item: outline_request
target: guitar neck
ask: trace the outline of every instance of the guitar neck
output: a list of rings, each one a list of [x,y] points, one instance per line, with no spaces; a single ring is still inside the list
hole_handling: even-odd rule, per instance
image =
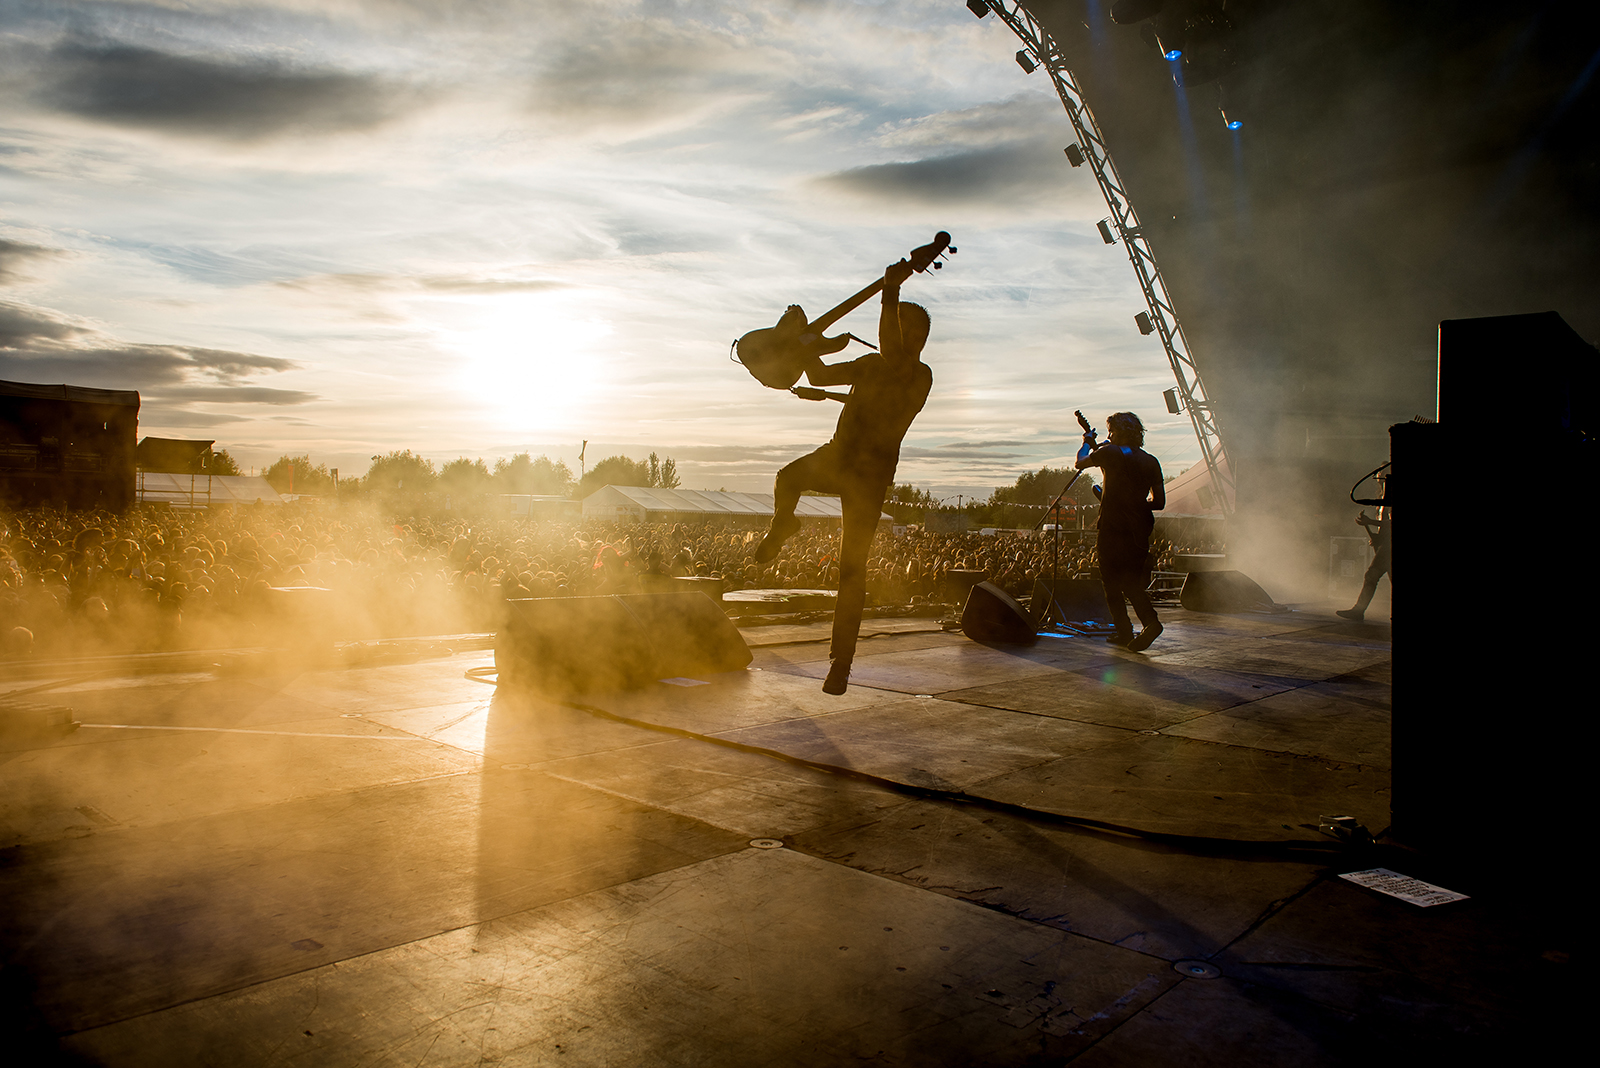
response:
[[[807,332],[821,333],[834,323],[883,289],[885,280],[881,277],[808,325]],[[931,265],[938,268],[937,257],[948,248],[952,253],[956,250],[950,246],[950,234],[940,230],[933,242],[913,250],[910,255],[909,262],[913,270],[920,273]]]
[[[880,278],[850,297],[808,325],[808,330],[820,333],[844,316],[855,309],[882,290],[884,279]]]

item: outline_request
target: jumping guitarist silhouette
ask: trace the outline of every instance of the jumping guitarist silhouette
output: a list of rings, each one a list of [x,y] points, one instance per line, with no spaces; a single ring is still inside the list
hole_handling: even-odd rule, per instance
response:
[[[853,307],[882,289],[878,350],[848,362],[826,365],[820,356],[842,349],[850,337],[824,339],[822,332],[833,313],[814,324],[804,324],[803,312],[792,306],[805,328],[794,333],[793,342],[810,346],[787,385],[793,385],[802,369],[813,386],[851,385],[849,395],[827,394],[844,401],[834,436],[826,445],[780,469],[775,482],[775,514],[769,531],[754,553],[757,563],[769,563],[800,524],[794,513],[803,489],[840,494],[843,514],[839,585],[830,650],[831,666],[822,690],[835,695],[846,692],[865,599],[866,562],[886,494],[893,482],[902,438],[925,403],[932,386],[932,372],[919,358],[929,336],[930,319],[922,306],[899,300],[900,285],[916,271],[924,268],[948,243],[949,235],[940,233],[937,248],[919,265],[905,258],[887,267],[882,278],[845,303]],[[780,388],[786,371],[767,384]]]

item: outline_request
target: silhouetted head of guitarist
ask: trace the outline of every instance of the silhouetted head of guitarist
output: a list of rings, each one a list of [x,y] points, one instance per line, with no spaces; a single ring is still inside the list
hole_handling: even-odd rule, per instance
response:
[[[929,314],[923,306],[912,302],[900,301],[898,307],[902,343],[908,356],[918,357],[926,344],[930,334],[931,322]]]

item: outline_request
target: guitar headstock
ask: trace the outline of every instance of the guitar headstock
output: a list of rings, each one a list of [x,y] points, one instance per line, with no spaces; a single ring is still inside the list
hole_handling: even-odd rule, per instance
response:
[[[952,238],[948,232],[939,231],[933,241],[912,251],[908,259],[910,265],[916,272],[925,272],[930,266],[935,270],[943,268],[939,258],[944,252],[954,255],[958,250],[950,244]]]

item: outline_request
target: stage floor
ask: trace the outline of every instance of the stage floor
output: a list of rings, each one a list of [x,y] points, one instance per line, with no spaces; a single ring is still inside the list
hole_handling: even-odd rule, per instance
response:
[[[1390,648],[1388,624],[1351,624],[1319,611],[1223,616],[1171,611],[1165,635],[1144,655],[1088,639],[1045,638],[1033,649],[986,648],[925,620],[869,620],[847,696],[822,695],[827,625],[751,627],[752,668],[566,704],[504,691],[466,674],[493,662],[483,640],[397,647],[400,662],[301,672],[289,656],[147,661],[138,672],[89,664],[0,685],[14,699],[70,706],[83,726],[66,737],[4,736],[1,877],[8,1033],[42,1059],[113,1065],[1030,1065],[1321,1065],[1478,1050],[1503,1041],[1526,1053],[1556,990],[1572,982],[1565,947],[1490,894],[1425,910],[1337,878],[1360,867],[1314,830],[1320,815],[1352,815],[1376,833],[1389,823]],[[1126,829],[1073,826],[1070,816]]]

